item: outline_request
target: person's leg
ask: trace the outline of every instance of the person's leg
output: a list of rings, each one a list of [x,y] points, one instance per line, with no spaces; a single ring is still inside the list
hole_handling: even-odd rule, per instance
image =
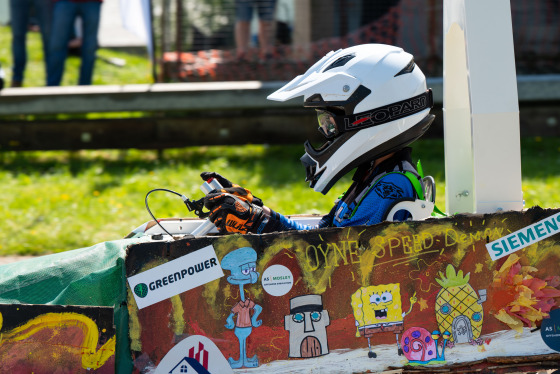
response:
[[[235,0],[236,13],[235,36],[236,47],[237,49],[236,54],[237,58],[244,58],[248,50],[249,43],[250,39],[250,23],[252,15],[253,8],[252,7],[252,2],[249,0]]]
[[[237,21],[235,27],[235,37],[237,50],[235,55],[239,58],[245,58],[248,50],[250,35],[250,22],[246,21]]]
[[[272,37],[274,30],[274,26],[275,26],[273,21],[259,20],[259,42],[261,54],[263,58],[267,59],[272,57],[272,53],[273,47]]]
[[[82,19],[82,38],[80,75],[78,85],[91,85],[96,57],[96,52],[98,48],[98,34],[100,18],[101,3],[97,1],[90,1],[88,2],[79,3],[80,9],[79,13]]]
[[[68,43],[70,38],[71,28],[74,23],[77,9],[76,3],[66,0],[59,0],[54,5],[51,32],[49,42],[47,70],[47,86],[56,86],[60,85],[62,78],[66,59],[68,51]]]
[[[45,72],[48,59],[48,46],[51,27],[52,15],[52,0],[34,0],[34,3],[36,11],[36,15],[38,22],[41,34],[45,66]]]
[[[19,87],[22,85],[27,58],[26,45],[26,39],[29,15],[30,13],[30,2],[27,0],[10,0],[10,21],[12,33],[12,56],[13,60],[12,77],[12,87]]]
[[[272,56],[272,50],[274,27],[276,0],[260,0],[258,3],[259,29],[259,43],[262,57],[266,59]]]

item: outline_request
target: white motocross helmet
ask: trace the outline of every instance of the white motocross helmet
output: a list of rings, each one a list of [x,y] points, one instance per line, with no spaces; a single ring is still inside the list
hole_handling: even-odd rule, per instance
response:
[[[271,100],[284,101],[304,95],[304,107],[315,108],[318,114],[319,130],[327,139],[326,143],[318,149],[314,148],[308,140],[305,144],[305,153],[301,160],[307,171],[307,180],[315,191],[326,194],[341,177],[358,166],[403,148],[417,139],[428,129],[435,117],[429,113],[433,103],[431,90],[427,89],[425,76],[415,64],[412,55],[397,47],[380,44],[365,44],[330,52],[301,75],[267,97]]]

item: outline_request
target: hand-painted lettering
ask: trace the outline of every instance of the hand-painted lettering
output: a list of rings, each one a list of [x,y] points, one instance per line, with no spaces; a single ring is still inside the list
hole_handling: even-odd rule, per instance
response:
[[[381,258],[385,256],[385,241],[384,237],[380,236],[376,236],[374,240],[374,245],[372,249],[376,258]]]
[[[319,244],[317,247],[321,252],[325,260],[325,268],[329,268],[331,267],[328,262],[328,258],[327,256],[329,252],[329,250],[330,244],[327,244],[326,249],[327,250],[323,250],[322,245],[323,244]]]
[[[333,243],[332,242],[333,249],[334,247],[335,262],[335,266],[339,266],[338,265],[337,252],[338,254],[338,256],[344,261],[344,265],[348,265],[348,262],[346,256],[346,247],[345,242],[342,242],[342,251],[337,244]]]
[[[306,249],[306,257],[307,263],[311,271],[316,271],[319,267],[319,261],[317,248],[313,245],[309,245]],[[312,263],[312,260],[309,255],[310,251],[314,256],[314,260]]]
[[[421,236],[421,245],[417,247],[415,247],[415,252],[419,252],[423,250],[431,248],[434,242],[433,236],[429,233],[422,233]],[[429,241],[429,246],[428,244]]]
[[[458,240],[457,239],[457,233],[452,229],[446,229],[445,238],[445,246],[451,246],[455,244],[457,244]]]
[[[402,238],[403,252],[406,254],[412,254],[413,248],[412,250],[411,239],[409,236],[405,236]]]
[[[398,248],[400,245],[400,241],[398,238],[392,237],[390,238],[389,239],[389,247],[390,257],[393,257],[393,249]]]
[[[358,242],[356,241],[348,241],[348,249],[350,260],[351,263],[354,264],[360,263],[361,259],[361,256],[357,254],[358,246]],[[353,244],[355,245],[355,249],[353,251],[352,247],[352,243]],[[355,261],[354,256],[356,256],[357,257]]]

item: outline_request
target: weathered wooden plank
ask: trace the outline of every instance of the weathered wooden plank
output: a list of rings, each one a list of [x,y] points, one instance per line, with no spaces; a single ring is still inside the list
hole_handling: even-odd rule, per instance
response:
[[[240,113],[221,114],[216,116],[189,116],[185,118],[139,118],[98,120],[32,121],[0,122],[0,150],[67,150],[90,149],[126,149],[130,148],[149,149],[162,149],[178,147],[208,145],[267,144],[287,144],[302,143],[308,138],[312,139],[320,136],[315,127],[316,120],[312,111],[303,110],[290,110],[272,114]]]
[[[274,103],[265,99],[269,94],[282,86],[282,82],[251,82],[175,83],[146,85],[41,87],[33,88],[7,89],[0,91],[0,115],[78,113],[109,112],[190,110],[202,111],[211,109],[274,108],[295,106],[295,102],[279,103]]]
[[[9,88],[0,91],[0,116],[11,115],[42,114],[111,112],[146,111],[165,111],[186,110],[201,111],[245,108],[250,109],[298,108],[302,100],[296,99],[285,102],[271,102],[266,97],[287,82],[270,82],[248,81],[243,82],[176,83],[132,85],[80,86]],[[518,76],[518,96],[520,102],[560,101],[560,75],[548,75],[544,76]],[[435,104],[441,104],[443,100],[443,78],[427,78],[427,85],[433,89]]]
[[[143,118],[119,118],[98,120],[78,119],[61,121],[53,119],[32,121],[20,120],[0,120],[0,150],[66,150],[89,149],[126,149],[130,148],[153,149],[205,145],[232,145],[253,143],[284,144],[301,144],[307,139],[313,139],[320,143],[319,133],[315,129],[316,121],[313,111],[302,107],[255,110],[231,110],[184,113],[173,118],[166,115]],[[535,104],[531,103],[520,106],[520,131],[522,136],[560,136],[560,120],[557,107],[554,103]],[[436,115],[436,119],[425,137],[441,137],[443,133],[443,118],[440,105],[431,110]]]

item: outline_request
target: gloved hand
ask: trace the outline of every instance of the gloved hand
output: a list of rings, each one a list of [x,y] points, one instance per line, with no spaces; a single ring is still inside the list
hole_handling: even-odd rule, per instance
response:
[[[261,199],[255,196],[248,190],[236,184],[234,184],[219,174],[214,172],[203,172],[200,176],[205,182],[212,178],[217,180],[221,184],[223,188],[218,191],[214,189],[214,191],[219,192],[231,194],[241,198],[252,204],[262,207],[263,203]]]
[[[205,207],[210,210],[210,214],[208,218],[214,223],[220,233],[224,233],[228,232],[245,234],[249,232],[256,233],[261,233],[268,222],[268,218],[261,207],[251,203],[247,200],[227,193],[217,192],[212,192],[205,196],[204,201]]]
[[[203,172],[200,174],[201,178],[205,181],[207,181],[210,179],[217,179],[218,182],[225,188],[234,187],[234,186],[238,187],[238,185],[235,185],[227,179],[219,174],[215,172]]]

